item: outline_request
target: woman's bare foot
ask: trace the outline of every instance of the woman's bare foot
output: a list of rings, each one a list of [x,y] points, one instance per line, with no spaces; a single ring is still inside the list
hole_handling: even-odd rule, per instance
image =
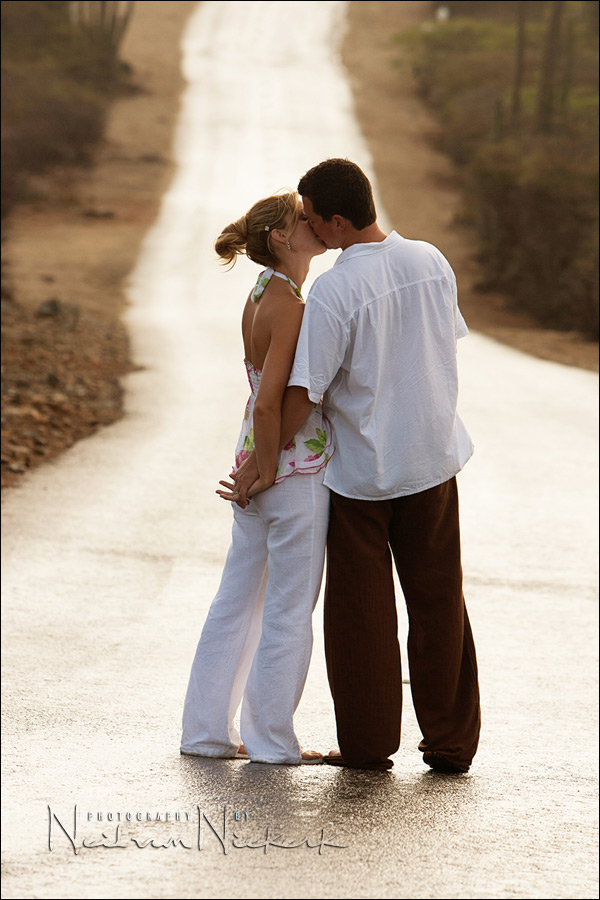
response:
[[[301,751],[301,760],[300,764],[318,764],[323,762],[323,754],[316,751]],[[249,758],[245,747],[243,743],[241,743],[236,754],[236,758],[248,759]]]
[[[323,762],[323,754],[316,751],[301,751],[301,764],[318,764]]]

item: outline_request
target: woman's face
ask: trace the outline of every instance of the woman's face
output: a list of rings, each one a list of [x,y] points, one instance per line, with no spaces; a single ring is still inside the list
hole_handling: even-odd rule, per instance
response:
[[[297,252],[305,253],[312,257],[320,254],[326,251],[327,247],[315,234],[304,212],[303,206],[299,202],[297,223],[289,238],[292,249]]]

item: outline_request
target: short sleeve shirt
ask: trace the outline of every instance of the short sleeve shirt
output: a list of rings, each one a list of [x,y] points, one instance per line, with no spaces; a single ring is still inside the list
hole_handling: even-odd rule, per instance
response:
[[[382,242],[354,244],[340,254],[333,268],[316,279],[308,297],[289,385],[305,386],[313,403],[323,398],[323,409],[332,424],[336,452],[326,470],[325,485],[345,497],[367,500],[388,499],[419,492],[445,482],[459,472],[473,453],[473,444],[457,412],[458,383],[456,349],[457,339],[469,333],[458,307],[455,275],[444,256],[429,243],[404,239],[394,231]]]

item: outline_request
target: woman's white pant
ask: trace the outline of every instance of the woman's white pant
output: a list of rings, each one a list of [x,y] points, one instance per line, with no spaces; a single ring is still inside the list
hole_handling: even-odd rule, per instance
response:
[[[240,723],[241,738],[252,761],[299,764],[302,753],[293,728],[293,716],[304,687],[312,650],[312,613],[317,600],[322,578],[329,513],[329,490],[323,485],[324,469],[317,473],[292,475],[255,497],[244,511],[234,504],[232,540],[218,592],[212,603],[196,650],[184,706],[181,751],[188,754],[217,757],[234,757],[241,740],[233,719],[243,695]]]

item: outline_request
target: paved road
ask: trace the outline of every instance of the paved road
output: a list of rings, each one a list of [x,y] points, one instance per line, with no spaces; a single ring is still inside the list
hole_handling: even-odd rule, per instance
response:
[[[478,449],[460,478],[467,596],[480,659],[484,719],[481,748],[470,776],[438,776],[426,770],[416,749],[419,734],[407,695],[403,743],[390,773],[362,773],[322,767],[288,768],[184,758],[178,752],[181,707],[194,647],[217,582],[228,542],[231,511],[212,491],[228,467],[247,393],[239,334],[240,307],[256,273],[245,261],[228,274],[218,268],[210,246],[215,234],[259,196],[296,181],[298,174],[326,155],[348,155],[370,171],[370,160],[357,128],[336,49],[345,4],[337,2],[205,2],[190,22],[185,39],[186,90],[176,143],[180,168],[132,277],[129,323],[141,369],[127,378],[127,417],[26,478],[4,501],[4,894],[6,898],[183,897],[585,898],[596,896],[595,818],[596,776],[596,376],[532,359],[473,334],[461,343],[461,411]],[[296,724],[305,746],[327,749],[336,742],[320,641]]]

